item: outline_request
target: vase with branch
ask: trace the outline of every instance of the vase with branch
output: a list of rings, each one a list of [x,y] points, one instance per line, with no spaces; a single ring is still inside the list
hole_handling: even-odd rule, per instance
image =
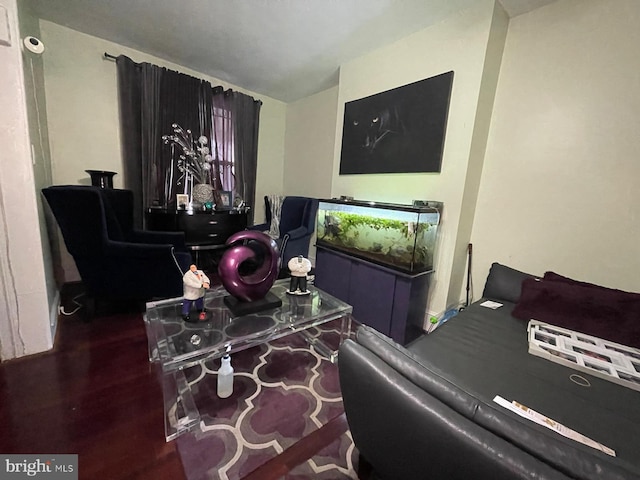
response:
[[[203,204],[213,201],[213,159],[208,146],[208,140],[206,136],[202,135],[195,140],[191,130],[184,130],[179,124],[172,124],[173,133],[169,135],[162,135],[163,144],[171,145],[172,151],[172,157],[171,174],[174,167],[178,170],[180,176],[176,182],[179,187],[183,187],[183,193],[189,195],[190,202],[195,202]]]

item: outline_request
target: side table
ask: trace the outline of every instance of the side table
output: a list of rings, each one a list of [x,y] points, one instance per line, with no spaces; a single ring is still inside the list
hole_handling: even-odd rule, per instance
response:
[[[238,210],[198,211],[149,208],[146,213],[147,226],[148,230],[167,231],[184,231],[187,245],[223,245],[229,236],[239,231],[246,229],[248,220],[248,212],[244,210]]]
[[[208,261],[204,263],[212,267],[215,263],[214,256],[224,250],[226,241],[232,234],[247,229],[248,213],[246,209],[240,210],[231,209],[227,210],[207,211],[165,209],[157,208],[149,208],[146,213],[147,226],[148,230],[167,231],[184,231],[186,244],[193,254],[196,264],[201,268],[208,271],[208,268],[201,266],[202,257],[206,256]]]

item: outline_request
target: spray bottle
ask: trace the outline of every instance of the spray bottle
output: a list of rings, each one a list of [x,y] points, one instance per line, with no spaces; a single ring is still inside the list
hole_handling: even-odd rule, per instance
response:
[[[231,360],[229,352],[231,347],[227,345],[227,350],[221,361],[221,365],[218,371],[217,382],[217,393],[219,398],[227,398],[233,394],[233,376],[234,370],[231,364]]]

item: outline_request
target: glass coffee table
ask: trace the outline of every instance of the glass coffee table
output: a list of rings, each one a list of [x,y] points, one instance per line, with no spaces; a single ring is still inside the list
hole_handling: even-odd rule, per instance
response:
[[[228,350],[233,353],[298,332],[306,333],[308,329],[332,321],[338,321],[340,325],[340,343],[350,335],[352,307],[312,285],[308,287],[311,293],[307,296],[286,294],[289,279],[276,281],[270,292],[282,300],[282,306],[277,308],[247,315],[234,317],[224,303],[224,298],[230,294],[222,287],[212,288],[205,293],[205,304],[208,314],[207,320],[196,323],[187,323],[182,320],[181,313],[182,297],[147,303],[144,318],[148,338],[149,360],[159,365],[164,399],[166,441],[169,441],[199,425],[200,417],[183,370],[204,361],[221,357]],[[317,337],[306,335],[307,341],[333,362],[337,359],[337,346],[327,346]]]

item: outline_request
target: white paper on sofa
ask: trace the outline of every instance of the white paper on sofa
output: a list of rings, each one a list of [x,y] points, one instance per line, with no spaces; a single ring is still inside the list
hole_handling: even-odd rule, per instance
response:
[[[509,401],[500,396],[496,395],[493,400],[499,405],[525,418],[554,431],[563,436],[579,442],[583,444],[599,450],[611,456],[617,456],[614,450],[599,443],[563,425],[550,418],[535,411],[516,401],[509,402]]]
[[[481,306],[492,309],[494,310],[503,306],[503,304],[501,303],[489,300],[487,300],[483,302],[479,305]]]

